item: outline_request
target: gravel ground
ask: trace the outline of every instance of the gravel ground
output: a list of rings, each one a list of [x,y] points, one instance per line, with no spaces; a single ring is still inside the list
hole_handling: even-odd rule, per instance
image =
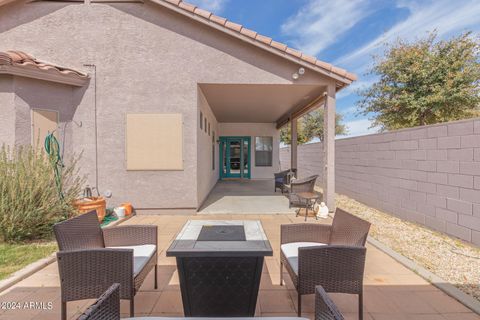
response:
[[[372,223],[370,236],[388,246],[392,249],[417,263],[480,301],[480,248],[469,244],[460,240],[429,229],[418,224],[406,221],[367,206],[346,196],[337,194],[337,206],[340,208],[359,216]]]

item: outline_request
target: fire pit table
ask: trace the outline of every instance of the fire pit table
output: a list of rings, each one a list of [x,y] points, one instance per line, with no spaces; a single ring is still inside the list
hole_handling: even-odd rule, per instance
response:
[[[225,221],[189,220],[180,232],[165,254],[170,257],[176,257],[178,271],[185,317],[254,317],[264,258],[273,255],[272,249],[259,221]]]

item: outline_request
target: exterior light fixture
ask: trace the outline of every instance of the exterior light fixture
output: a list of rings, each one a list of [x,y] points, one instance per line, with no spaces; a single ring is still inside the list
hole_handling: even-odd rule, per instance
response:
[[[302,67],[300,67],[298,71],[298,74],[301,75],[305,74],[305,69]]]
[[[294,73],[292,76],[292,77],[294,80],[298,80],[299,76],[299,74],[298,73]]]

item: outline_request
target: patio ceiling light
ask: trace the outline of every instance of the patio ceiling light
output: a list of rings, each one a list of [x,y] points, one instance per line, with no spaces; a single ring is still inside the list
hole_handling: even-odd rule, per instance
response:
[[[303,75],[305,73],[305,69],[302,67],[300,67],[298,71],[299,76],[300,75]]]
[[[294,73],[292,76],[293,79],[296,80],[299,78],[299,74],[298,73]]]

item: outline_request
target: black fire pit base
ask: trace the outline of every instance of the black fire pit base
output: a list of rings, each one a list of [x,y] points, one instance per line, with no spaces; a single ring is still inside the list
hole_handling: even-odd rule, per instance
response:
[[[176,257],[185,317],[254,317],[258,293],[264,258],[256,256],[252,257],[220,257]]]

